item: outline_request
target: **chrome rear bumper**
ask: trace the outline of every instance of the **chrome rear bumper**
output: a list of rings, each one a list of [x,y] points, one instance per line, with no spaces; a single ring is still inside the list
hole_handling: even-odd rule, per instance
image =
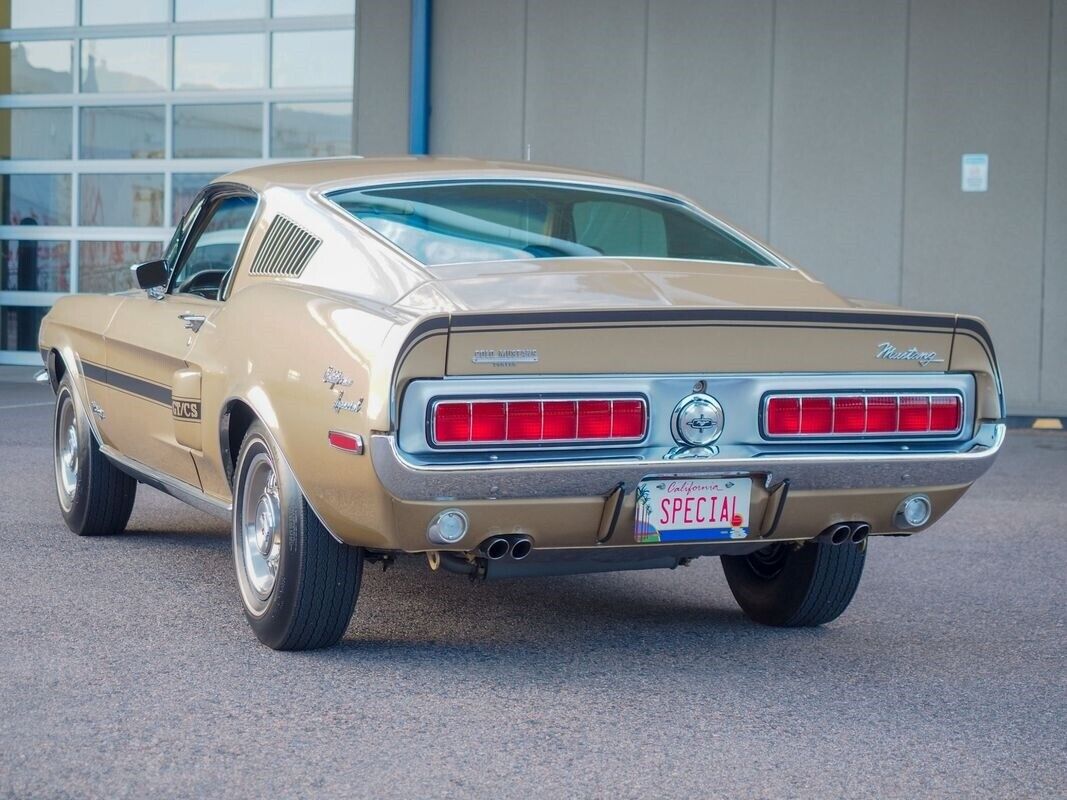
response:
[[[425,501],[548,498],[608,496],[622,482],[627,492],[647,476],[686,477],[744,474],[762,476],[768,487],[788,478],[792,491],[915,488],[970,485],[989,469],[1004,441],[1006,426],[1000,423],[985,423],[963,450],[951,452],[901,452],[870,454],[764,455],[742,458],[609,459],[536,463],[414,464],[400,452],[393,434],[376,434],[371,437],[370,448],[373,465],[384,489],[399,501]]]

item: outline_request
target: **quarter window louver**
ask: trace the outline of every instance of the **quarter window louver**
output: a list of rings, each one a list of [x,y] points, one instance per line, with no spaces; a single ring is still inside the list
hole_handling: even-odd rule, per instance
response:
[[[288,277],[298,277],[322,241],[311,234],[286,217],[279,214],[272,221],[262,242],[250,269],[250,275],[264,275]]]

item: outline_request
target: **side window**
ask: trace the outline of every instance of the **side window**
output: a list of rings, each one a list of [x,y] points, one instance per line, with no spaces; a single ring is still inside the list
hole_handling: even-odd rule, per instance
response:
[[[191,233],[192,239],[185,247],[183,257],[171,282],[170,292],[175,293],[193,294],[212,299],[218,299],[220,292],[234,266],[248,227],[256,207],[256,198],[247,196],[229,196],[217,201],[206,211],[207,217],[205,221],[197,220]]]

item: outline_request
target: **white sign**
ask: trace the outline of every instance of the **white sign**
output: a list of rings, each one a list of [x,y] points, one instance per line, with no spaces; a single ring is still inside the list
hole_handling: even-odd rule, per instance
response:
[[[964,154],[962,158],[961,177],[961,188],[963,192],[986,192],[988,188],[988,179],[989,159],[988,154]]]

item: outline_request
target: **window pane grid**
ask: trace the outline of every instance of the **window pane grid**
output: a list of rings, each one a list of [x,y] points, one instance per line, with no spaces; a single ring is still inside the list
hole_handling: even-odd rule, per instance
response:
[[[158,255],[190,200],[203,184],[218,174],[269,161],[350,153],[355,0],[139,0],[131,13],[129,0],[12,0],[11,27],[0,29],[0,70],[11,74],[0,104],[0,363],[24,363],[35,356],[35,324],[55,299],[70,291],[116,291],[132,286],[126,265]],[[238,52],[248,53],[251,66],[233,62]],[[221,41],[238,47],[215,47]]]

